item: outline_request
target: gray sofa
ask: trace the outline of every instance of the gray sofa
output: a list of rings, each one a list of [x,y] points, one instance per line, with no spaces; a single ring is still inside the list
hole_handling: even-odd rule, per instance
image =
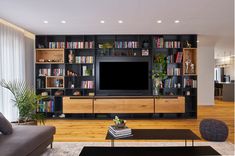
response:
[[[37,156],[41,154],[46,150],[47,146],[51,144],[52,148],[53,136],[55,133],[55,127],[51,126],[30,126],[26,125],[28,126],[13,126],[13,133],[9,135],[3,135],[0,131],[0,155],[3,156]]]

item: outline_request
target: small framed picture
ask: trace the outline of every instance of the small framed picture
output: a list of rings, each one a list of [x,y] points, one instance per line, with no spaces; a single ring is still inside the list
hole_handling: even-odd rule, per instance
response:
[[[143,49],[142,52],[142,56],[149,56],[149,50],[147,49]]]

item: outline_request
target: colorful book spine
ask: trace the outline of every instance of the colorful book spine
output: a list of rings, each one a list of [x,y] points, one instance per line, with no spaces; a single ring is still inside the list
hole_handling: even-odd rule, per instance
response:
[[[85,42],[81,41],[77,41],[79,42],[67,42],[66,44],[66,48],[71,49],[90,49],[94,48],[94,41],[87,41]]]
[[[65,48],[65,42],[49,42],[49,43],[48,47],[51,48]]]
[[[54,112],[54,100],[46,101],[40,100],[37,106],[37,112]]]

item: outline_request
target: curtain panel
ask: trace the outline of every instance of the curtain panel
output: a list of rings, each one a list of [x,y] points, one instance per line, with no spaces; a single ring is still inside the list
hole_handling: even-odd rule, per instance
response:
[[[19,80],[20,81],[25,80],[25,40],[24,33],[11,27],[4,24],[0,23],[0,80],[4,80],[9,81]],[[1,87],[0,88],[0,112],[2,112],[7,119],[11,121],[17,121],[18,119],[18,111],[16,107],[14,105],[13,101],[11,100],[13,97],[9,91]]]

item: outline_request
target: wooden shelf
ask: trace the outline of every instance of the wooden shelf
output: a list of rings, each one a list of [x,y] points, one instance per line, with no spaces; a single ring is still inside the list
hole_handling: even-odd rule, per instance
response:
[[[36,51],[64,51],[64,49],[62,48],[36,48]]]
[[[64,62],[36,62],[36,64],[64,64]]]
[[[197,49],[195,48],[183,48],[183,75],[196,75],[197,73]],[[191,67],[192,63],[194,66],[194,72],[192,73]],[[187,68],[186,64],[187,60],[189,60],[188,69]]]
[[[46,79],[46,88],[51,89],[64,89],[64,77],[62,76],[47,76]]]
[[[50,49],[46,48],[44,49],[36,49],[36,64],[63,64],[64,62],[64,49]]]

